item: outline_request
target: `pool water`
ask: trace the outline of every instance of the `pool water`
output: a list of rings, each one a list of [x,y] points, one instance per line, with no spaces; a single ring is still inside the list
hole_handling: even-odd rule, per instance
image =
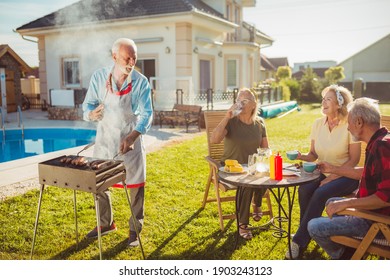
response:
[[[37,129],[24,129],[24,137],[21,129],[10,129],[5,131],[5,138],[3,135],[3,131],[0,131],[0,163],[33,156],[74,147],[85,145],[95,141],[96,131],[92,129],[62,128],[41,128]]]

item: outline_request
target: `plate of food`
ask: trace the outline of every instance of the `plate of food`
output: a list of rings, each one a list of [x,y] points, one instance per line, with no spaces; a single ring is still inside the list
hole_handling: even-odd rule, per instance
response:
[[[219,170],[230,174],[241,174],[247,172],[247,166],[245,165],[240,164],[237,160],[230,159],[226,159],[224,163],[225,163],[225,166],[220,167]]]
[[[226,168],[222,166],[222,167],[219,168],[219,171],[222,171],[229,174],[242,174],[247,172],[247,167],[241,167],[241,169],[237,168],[238,169]]]
[[[298,171],[283,170],[282,173],[283,176],[297,176],[298,172]]]
[[[282,172],[283,176],[298,176],[300,169],[294,164],[283,164],[283,168]]]

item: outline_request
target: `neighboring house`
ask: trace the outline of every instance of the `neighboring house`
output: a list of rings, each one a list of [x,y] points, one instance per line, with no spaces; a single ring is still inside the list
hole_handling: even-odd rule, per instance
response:
[[[324,60],[322,61],[312,61],[300,63],[294,63],[293,71],[291,72],[295,73],[300,71],[304,71],[305,69],[309,67],[313,69],[327,69],[331,67],[333,67],[337,65],[337,63],[336,61],[328,60]]]
[[[268,79],[274,79],[276,78],[276,74],[278,67],[283,66],[289,66],[288,57],[270,58],[267,57],[263,54],[261,54],[261,68],[260,81],[265,81]]]
[[[365,96],[377,99],[383,102],[390,102],[390,33],[384,37],[347,59],[338,64],[344,67],[345,79],[342,80],[342,84],[349,88],[354,90],[355,97]]]
[[[325,71],[329,69],[330,68],[312,68],[314,73],[320,78],[324,78],[325,76]],[[306,68],[304,70],[300,70],[292,74],[292,78],[295,78],[297,80],[301,80],[303,75],[304,75]]]
[[[201,103],[206,91],[211,88],[216,94],[244,86],[251,86],[260,79],[260,52],[261,46],[273,44],[271,38],[243,20],[243,7],[255,7],[256,0],[171,0],[167,1],[155,0],[83,0],[17,28],[17,32],[24,36],[37,37],[39,53],[39,70],[41,98],[49,99],[49,89],[73,89],[88,88],[90,77],[95,69],[111,64],[110,50],[113,42],[120,37],[127,37],[134,40],[138,47],[138,61],[137,66],[149,79],[154,89],[154,109],[171,109],[176,99],[176,89],[183,89],[187,103]]]
[[[26,72],[32,71],[32,69],[11,49],[9,45],[4,44],[0,46],[0,106],[4,115],[10,112],[14,112],[17,110],[17,106],[21,106],[22,104],[21,80],[25,75]]]

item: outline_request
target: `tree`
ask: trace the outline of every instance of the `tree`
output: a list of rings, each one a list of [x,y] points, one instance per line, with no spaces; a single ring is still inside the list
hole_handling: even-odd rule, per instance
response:
[[[344,68],[341,66],[334,66],[336,67],[331,67],[327,70],[325,72],[325,78],[328,82],[328,84],[337,84],[339,81],[344,79],[345,77],[344,72]]]
[[[301,101],[312,102],[318,102],[321,100],[320,93],[321,88],[320,87],[320,82],[317,75],[314,72],[312,68],[308,67],[304,72],[304,76],[303,74],[301,81],[300,79],[301,98]]]
[[[291,78],[292,74],[291,68],[288,66],[279,66],[276,73],[276,77],[278,81],[282,81],[280,80]]]
[[[290,100],[300,100],[300,86],[298,81],[292,78],[293,79],[287,79],[283,80],[282,84],[287,87],[289,88],[290,94]]]

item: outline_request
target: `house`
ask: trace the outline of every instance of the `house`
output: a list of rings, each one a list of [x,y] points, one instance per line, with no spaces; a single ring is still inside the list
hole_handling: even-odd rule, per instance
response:
[[[333,67],[337,65],[337,62],[332,60],[323,60],[319,61],[310,61],[298,63],[294,63],[293,71],[291,72],[295,73],[300,71],[304,71],[305,69],[309,67],[313,69],[327,69],[331,67]]]
[[[330,68],[312,68],[313,72],[320,78],[324,78],[325,76],[325,71],[329,69]],[[292,74],[292,78],[295,78],[297,80],[301,80],[303,75],[304,75],[306,68],[304,70],[300,70]]]
[[[22,106],[21,78],[24,77],[26,72],[33,71],[12,49],[9,45],[3,44],[0,47],[0,107],[5,120],[7,112],[13,112],[17,111],[17,106]]]
[[[26,24],[16,29],[22,36],[36,37],[38,43],[39,55],[39,69],[41,97],[50,103],[49,91],[53,89],[75,89],[88,88],[90,77],[95,69],[111,64],[110,50],[113,42],[120,37],[132,38],[138,46],[138,56],[137,67],[150,80],[154,94],[154,106],[156,110],[171,109],[176,100],[176,90],[180,89],[185,93],[184,102],[192,104],[205,102],[205,92],[211,88],[216,95],[244,86],[250,86],[260,80],[260,50],[263,45],[272,45],[273,39],[243,20],[243,8],[255,7],[256,0],[172,0],[168,1],[154,0],[82,0],[64,8]]]
[[[285,66],[289,66],[288,58],[286,57],[269,58],[263,54],[261,54],[261,72],[260,81],[264,81],[268,79],[274,79],[276,78],[276,74],[278,67]]]
[[[355,98],[363,96],[374,98],[382,102],[390,102],[390,33],[384,37],[343,61],[338,64],[344,68],[345,79],[342,80],[342,84],[350,89],[353,89]]]

